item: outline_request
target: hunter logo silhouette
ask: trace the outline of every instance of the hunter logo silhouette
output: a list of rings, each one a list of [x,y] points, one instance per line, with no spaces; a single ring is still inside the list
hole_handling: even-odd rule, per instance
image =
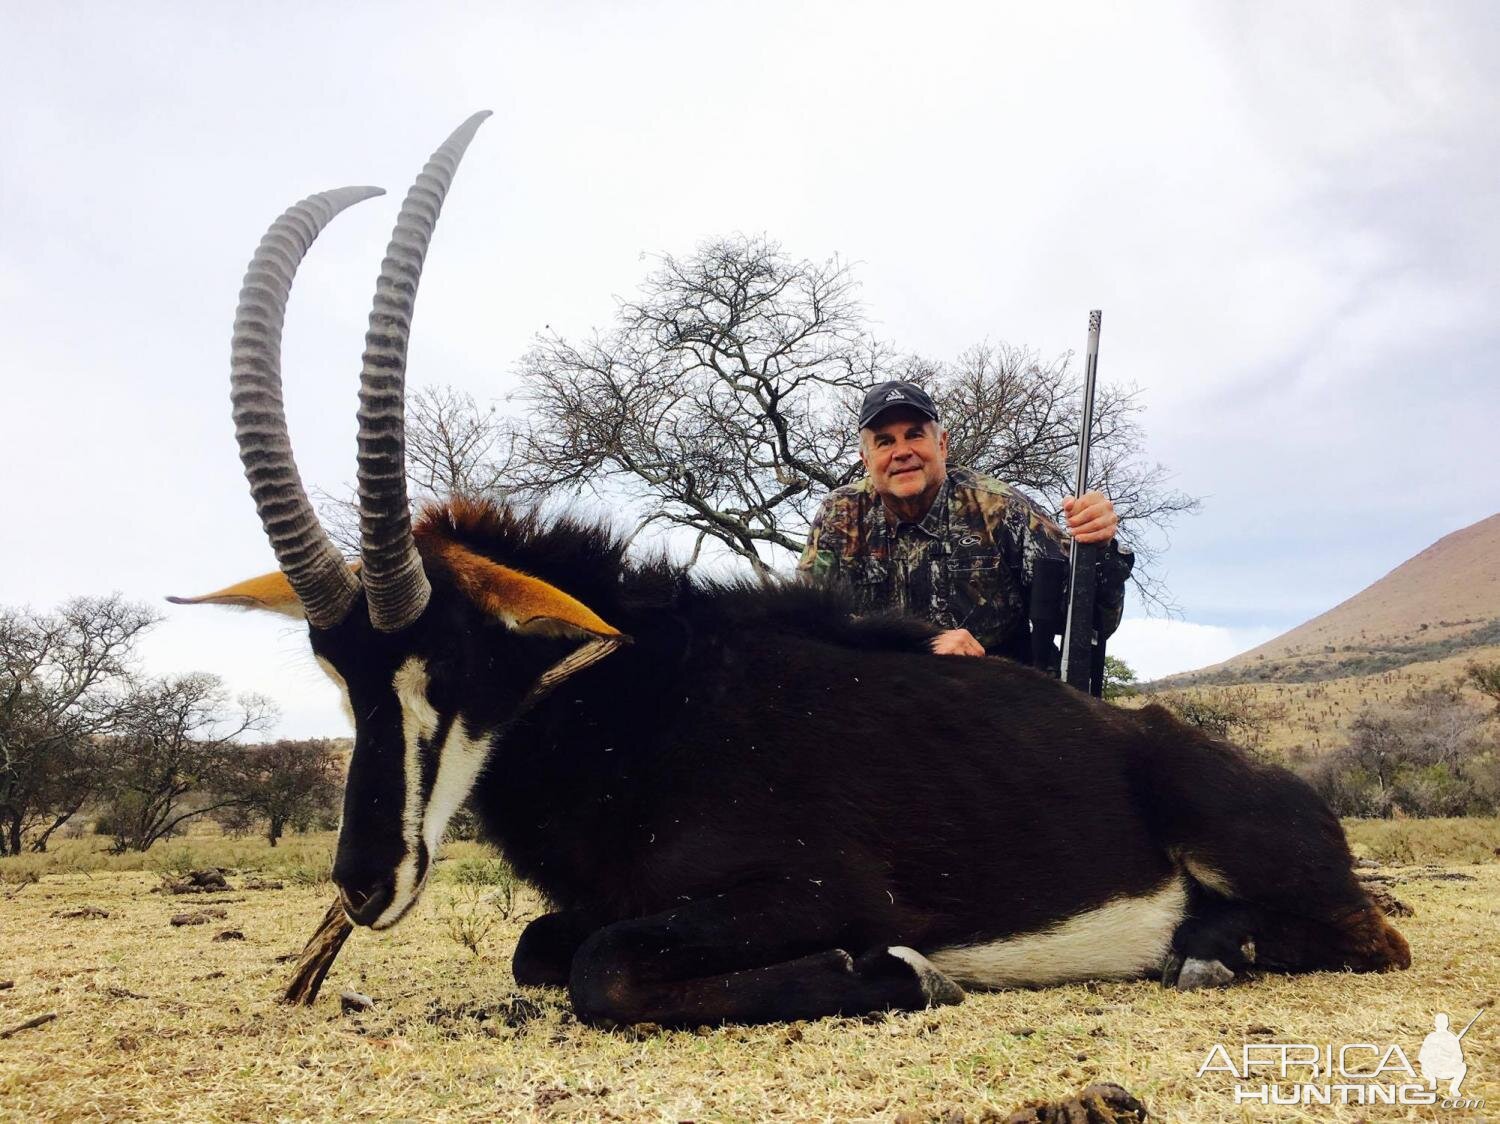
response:
[[[1434,1030],[1425,1037],[1419,1051],[1418,1062],[1422,1076],[1433,1090],[1439,1081],[1449,1081],[1448,1097],[1456,1097],[1468,1069],[1463,1056],[1461,1040],[1486,1009],[1481,1009],[1457,1035],[1449,1030],[1449,1019],[1446,1013],[1437,1013],[1434,1018]]]

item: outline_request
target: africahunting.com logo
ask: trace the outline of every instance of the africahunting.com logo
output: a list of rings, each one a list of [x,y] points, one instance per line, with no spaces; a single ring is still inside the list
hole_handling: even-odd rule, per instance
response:
[[[1483,1098],[1464,1097],[1461,1091],[1468,1069],[1464,1059],[1463,1040],[1485,1009],[1481,1009],[1458,1033],[1452,1032],[1446,1013],[1435,1014],[1432,1031],[1425,1036],[1417,1052],[1415,1068],[1400,1044],[1351,1043],[1335,1044],[1261,1042],[1241,1044],[1236,1052],[1222,1044],[1213,1045],[1196,1073],[1201,1078],[1218,1072],[1232,1076],[1234,1103],[1298,1106],[1329,1105],[1379,1105],[1434,1106],[1449,1109],[1483,1109]]]

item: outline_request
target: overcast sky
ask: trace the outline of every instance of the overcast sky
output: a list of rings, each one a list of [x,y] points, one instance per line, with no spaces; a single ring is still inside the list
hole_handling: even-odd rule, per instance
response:
[[[298,629],[242,614],[161,605],[163,594],[201,592],[273,567],[234,451],[227,395],[228,329],[243,268],[268,221],[301,195],[346,183],[378,183],[392,194],[346,212],[324,234],[296,281],[284,353],[292,433],[305,480],[335,490],[353,476],[358,359],[373,278],[402,193],[434,146],[473,109],[492,108],[446,205],[419,300],[409,377],[497,400],[514,388],[516,361],[543,325],[573,336],[605,323],[662,251],[683,253],[716,234],[766,232],[797,257],[855,259],[878,334],[902,348],[946,358],[987,337],[1056,353],[1083,345],[1089,308],[1105,310],[1100,376],[1142,387],[1149,450],[1204,507],[1177,527],[1163,567],[1182,620],[1128,620],[1112,649],[1150,676],[1201,665],[1254,645],[1351,595],[1438,537],[1500,510],[1494,443],[1500,247],[1500,4],[973,4],[45,4],[0,0],[0,471],[0,602],[46,608],[73,594],[119,591],[165,609],[143,652],[149,671],[209,669],[282,705],[281,735],[343,732],[343,718]]]

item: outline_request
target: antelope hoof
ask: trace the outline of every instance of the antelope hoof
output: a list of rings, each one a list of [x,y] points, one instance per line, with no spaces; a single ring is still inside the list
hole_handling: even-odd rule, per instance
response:
[[[1213,987],[1218,988],[1227,986],[1235,980],[1235,973],[1220,961],[1188,958],[1183,963],[1175,983],[1176,989],[1184,992]]]

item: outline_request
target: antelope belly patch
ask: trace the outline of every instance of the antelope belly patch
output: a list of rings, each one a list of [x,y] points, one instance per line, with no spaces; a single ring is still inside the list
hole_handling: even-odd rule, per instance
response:
[[[1159,889],[1145,896],[1119,899],[1067,919],[1043,930],[987,943],[942,948],[925,954],[934,967],[960,984],[984,987],[1049,985],[1088,979],[1135,978],[1158,970],[1169,950],[1172,936],[1186,913],[1187,894],[1180,876],[1174,876]]]

